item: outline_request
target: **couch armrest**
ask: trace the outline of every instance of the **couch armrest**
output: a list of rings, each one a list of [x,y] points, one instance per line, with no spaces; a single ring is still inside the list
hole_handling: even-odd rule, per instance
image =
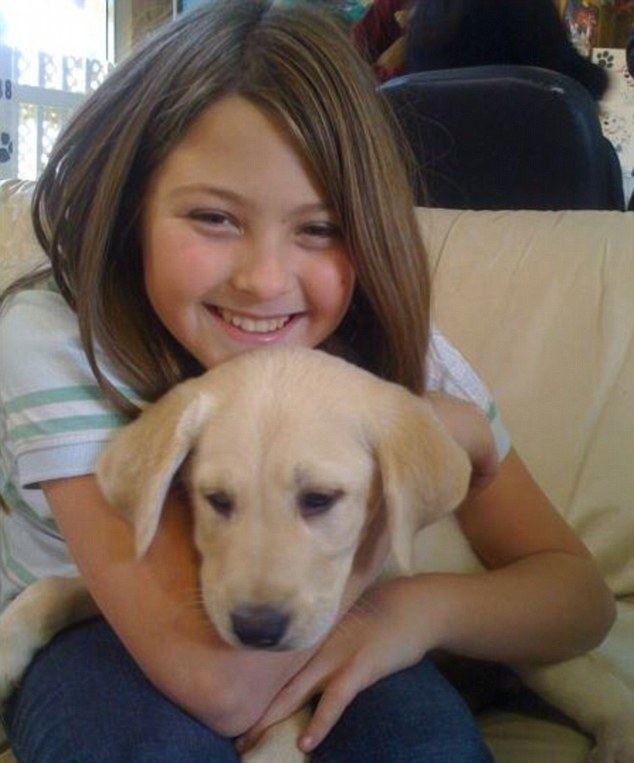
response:
[[[4,289],[13,280],[45,261],[45,257],[34,235],[30,215],[30,204],[34,184],[30,181],[11,179],[0,181],[0,290]]]

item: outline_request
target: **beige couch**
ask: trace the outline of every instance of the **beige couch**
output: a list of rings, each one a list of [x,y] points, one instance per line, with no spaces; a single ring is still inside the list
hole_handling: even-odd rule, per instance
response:
[[[602,212],[469,212],[440,210],[418,211],[432,260],[435,287],[434,312],[438,324],[465,354],[493,390],[515,445],[541,485],[591,548],[620,603],[617,624],[598,652],[634,691],[634,597],[634,558],[634,213]],[[511,712],[493,712],[479,719],[498,763],[582,763],[590,746],[589,739],[567,727]],[[0,284],[40,256],[27,219],[29,184],[9,180],[0,185]]]

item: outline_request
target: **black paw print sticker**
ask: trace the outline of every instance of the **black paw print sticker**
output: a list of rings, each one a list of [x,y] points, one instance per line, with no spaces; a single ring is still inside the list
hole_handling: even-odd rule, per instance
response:
[[[0,163],[5,163],[9,161],[13,153],[13,144],[10,137],[9,133],[3,131],[0,135]]]
[[[607,69],[613,68],[614,62],[614,55],[607,51],[602,51],[598,53],[596,61],[599,65]]]

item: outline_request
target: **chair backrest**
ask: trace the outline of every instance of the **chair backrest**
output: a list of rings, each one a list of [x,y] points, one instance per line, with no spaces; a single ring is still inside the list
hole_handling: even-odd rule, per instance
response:
[[[596,105],[585,89],[569,77],[552,71],[534,67],[497,65],[414,73],[389,81],[381,88],[394,110],[415,155],[428,194],[424,196],[420,182],[416,190],[418,202],[433,206],[462,209],[624,209],[622,176],[616,151],[602,133]]]

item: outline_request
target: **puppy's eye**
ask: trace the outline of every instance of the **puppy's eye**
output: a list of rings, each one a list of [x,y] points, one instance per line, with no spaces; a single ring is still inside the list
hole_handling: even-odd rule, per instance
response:
[[[303,517],[311,517],[320,515],[330,510],[337,501],[342,496],[343,492],[339,490],[334,492],[329,492],[307,491],[300,494],[298,500],[301,513]]]
[[[233,501],[229,495],[221,490],[207,494],[205,497],[210,506],[219,514],[226,517],[230,514],[233,509]]]

